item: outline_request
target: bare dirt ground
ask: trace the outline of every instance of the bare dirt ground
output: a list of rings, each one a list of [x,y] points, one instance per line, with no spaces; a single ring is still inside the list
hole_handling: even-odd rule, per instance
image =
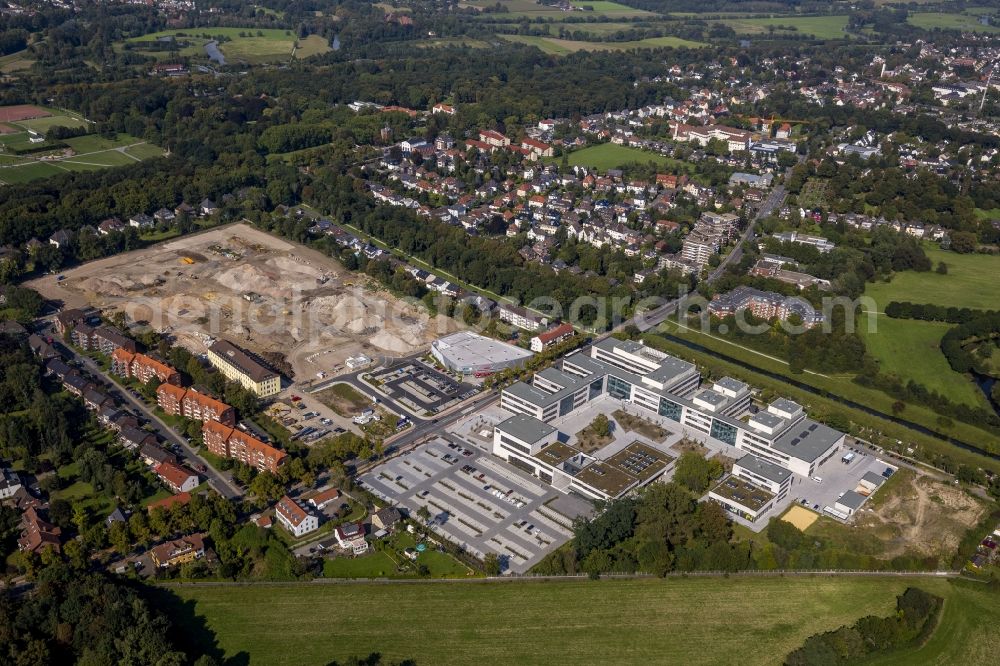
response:
[[[430,318],[421,307],[403,302],[360,275],[345,271],[336,261],[316,251],[283,240],[241,223],[187,236],[141,250],[96,261],[66,272],[64,281],[48,275],[29,284],[48,298],[62,301],[67,307],[94,306],[103,310],[123,310],[132,321],[144,321],[196,353],[202,353],[214,339],[224,337],[259,354],[281,354],[291,366],[298,381],[310,380],[320,372],[332,374],[343,369],[345,359],[363,353],[373,357],[406,355],[426,347],[435,338],[457,330],[456,322],[444,317]]]
[[[886,557],[890,558],[908,552],[931,556],[954,552],[965,532],[979,521],[986,511],[984,503],[958,487],[941,482],[923,474],[915,476],[905,470],[900,470],[905,476],[882,497],[877,493],[873,496],[874,512],[864,512],[858,521],[857,527],[872,532],[884,545]]]

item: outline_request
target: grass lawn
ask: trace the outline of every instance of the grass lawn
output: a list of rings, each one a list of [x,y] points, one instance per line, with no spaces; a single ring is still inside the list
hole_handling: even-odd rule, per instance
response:
[[[640,40],[620,42],[597,42],[568,40],[551,37],[508,35],[496,35],[507,40],[538,47],[543,52],[555,55],[565,55],[579,51],[621,51],[631,49],[671,47],[678,48],[682,47],[693,48],[704,46],[703,43],[670,36],[650,38]]]
[[[646,163],[652,161],[662,166],[667,166],[674,162],[671,158],[646,151],[641,149],[623,146],[611,143],[606,143],[588,147],[569,153],[568,158],[569,166],[588,166],[602,171],[623,166],[633,162]],[[561,157],[549,160],[557,162],[561,161]]]
[[[29,56],[31,55],[27,49],[0,57],[0,73],[7,74],[31,67],[35,61]]]
[[[302,40],[298,40],[294,54],[296,58],[305,58],[325,53],[331,50],[328,40],[322,36],[313,34]]]
[[[1000,309],[1000,281],[996,278],[1000,267],[1000,257],[981,254],[959,254],[941,249],[934,244],[924,243],[924,250],[935,266],[942,261],[948,266],[948,275],[940,275],[934,270],[920,273],[911,271],[897,273],[888,284],[880,282],[867,285],[864,295],[874,299],[880,311],[891,301],[903,301],[982,309]]]
[[[125,149],[125,152],[141,160],[165,156],[165,151],[156,145],[145,143],[131,146]]]
[[[1000,33],[1000,26],[979,24],[977,17],[969,14],[957,13],[915,12],[908,15],[907,22],[912,25],[927,30],[939,29],[968,31],[973,32]]]
[[[466,48],[491,48],[490,42],[480,39],[465,37],[455,37],[451,38],[438,38],[422,40],[412,43],[421,48],[450,47],[456,46]]]
[[[252,664],[314,664],[377,652],[387,661],[411,659],[420,664],[523,664],[582,663],[635,664],[668,663],[691,665],[729,663],[737,653],[741,664],[776,664],[809,635],[850,623],[863,615],[889,615],[897,595],[914,583],[961,602],[953,588],[943,580],[883,578],[731,578],[610,581],[425,584],[409,585],[363,584],[338,585],[194,586],[170,588],[179,599],[176,620],[188,635],[197,635],[200,616],[216,636],[218,647],[228,658],[245,652]],[[983,592],[976,637],[998,617],[996,598]],[[288,650],[287,636],[294,631],[298,638],[296,650]],[[949,635],[941,634],[941,648],[949,647]],[[307,616],[323,618],[315,622],[301,622]],[[391,622],[373,622],[371,618],[392,618]],[[996,633],[987,640],[995,648]]]
[[[941,338],[953,325],[944,323],[897,319],[882,315],[869,314],[865,317],[877,316],[877,329],[875,333],[869,332],[866,321],[862,320],[860,330],[870,354],[879,360],[882,370],[897,375],[905,380],[909,379],[947,395],[951,400],[974,406],[986,406],[985,397],[971,378],[953,371],[940,349]]]
[[[79,117],[68,115],[54,115],[52,116],[18,121],[9,124],[32,130],[40,134],[44,134],[50,129],[54,127],[67,127],[71,128],[80,127],[86,127],[90,124],[88,122]]]
[[[727,19],[722,22],[731,27],[739,34],[748,34],[753,35],[770,34],[769,27],[775,27],[774,34],[778,36],[790,34],[804,34],[811,35],[819,39],[833,39],[844,38],[848,19],[846,15],[837,16],[817,16],[807,17],[781,16],[770,18],[751,18]],[[783,30],[778,27],[794,28],[794,30]]]
[[[329,578],[375,578],[386,577],[396,574],[396,563],[385,552],[374,552],[364,556],[353,558],[339,558],[325,560],[323,564],[323,576]]]

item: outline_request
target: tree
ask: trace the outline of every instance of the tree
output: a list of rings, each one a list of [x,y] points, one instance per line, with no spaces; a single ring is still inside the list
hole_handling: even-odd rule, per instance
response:
[[[599,437],[603,438],[611,435],[611,424],[609,418],[604,414],[598,414],[593,420],[590,426],[592,432]]]
[[[249,488],[251,493],[261,500],[269,502],[279,500],[284,493],[284,488],[280,483],[277,477],[269,472],[263,472],[258,474],[251,482]]]
[[[957,231],[950,234],[950,246],[951,250],[959,254],[965,254],[975,252],[978,242],[975,234],[970,232],[961,232]]]
[[[900,401],[896,401],[892,404],[891,408],[894,415],[898,416],[905,410],[906,406],[905,402]]]
[[[936,271],[938,274],[945,275],[948,273],[948,265],[943,261],[939,261],[936,268]]]
[[[490,552],[485,555],[483,562],[485,573],[490,576],[497,576],[501,574],[502,570],[499,556],[496,553]]]
[[[696,493],[701,494],[707,490],[712,479],[721,475],[722,471],[721,463],[716,460],[707,460],[701,453],[694,451],[687,451],[681,455],[675,467],[674,480]]]

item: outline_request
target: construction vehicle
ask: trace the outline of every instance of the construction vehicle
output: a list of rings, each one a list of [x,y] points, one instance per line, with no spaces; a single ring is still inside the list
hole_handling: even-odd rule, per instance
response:
[[[185,256],[180,259],[181,263],[188,265],[192,265],[196,262],[190,257]]]

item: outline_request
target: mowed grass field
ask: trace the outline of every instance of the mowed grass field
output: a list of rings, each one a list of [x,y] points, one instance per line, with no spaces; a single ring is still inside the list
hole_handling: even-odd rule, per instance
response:
[[[702,43],[671,36],[650,38],[641,40],[618,42],[596,42],[562,39],[551,37],[512,35],[496,35],[510,41],[536,46],[544,52],[556,55],[565,55],[579,51],[620,51],[632,49],[674,47],[698,48],[705,45]]]
[[[314,35],[300,41],[291,30],[229,27],[199,27],[194,28],[166,30],[127,39],[133,44],[154,41],[160,37],[173,36],[181,42],[190,42],[189,46],[179,49],[180,56],[207,58],[203,46],[217,36],[229,39],[220,43],[219,47],[228,62],[244,62],[252,64],[276,61],[292,57],[294,47],[296,59],[324,53],[331,49],[324,38]],[[169,51],[156,50],[147,53],[159,59],[169,59]]]
[[[568,155],[569,166],[586,166],[603,171],[608,169],[617,168],[633,162],[646,163],[652,161],[664,166],[671,163],[671,158],[643,150],[611,143],[592,146],[574,151]],[[562,158],[552,158],[548,161],[560,162]]]
[[[924,249],[936,268],[938,262],[944,262],[948,268],[947,275],[940,275],[934,270],[921,273],[910,271],[897,273],[888,284],[880,282],[867,285],[864,295],[874,299],[880,311],[891,301],[903,301],[982,309],[1000,309],[1000,257],[981,254],[960,254],[940,249],[936,244],[924,243]]]
[[[928,30],[939,29],[989,33],[1000,33],[1000,26],[992,25],[984,25],[979,23],[978,16],[964,13],[913,12],[908,15],[907,22],[914,26]]]
[[[799,34],[811,35],[819,39],[836,39],[845,37],[845,30],[848,18],[845,14],[835,16],[816,16],[806,17],[784,16],[769,18],[752,18],[726,19],[721,22],[731,27],[739,34],[757,35],[764,34],[769,34],[769,27],[775,27],[774,33],[777,37],[790,31],[780,29],[779,26],[796,28],[792,33]]]
[[[180,586],[168,588],[181,600],[173,615],[187,636],[197,635],[200,618],[216,635],[219,650],[228,658],[244,653],[250,664],[319,664],[377,652],[387,661],[413,659],[418,664],[725,664],[737,659],[745,666],[777,664],[809,635],[841,626],[869,614],[884,616],[893,610],[896,596],[911,584],[948,597],[947,612],[955,608],[954,628],[960,633],[942,637],[937,649],[975,652],[998,646],[1000,635],[989,627],[999,618],[1000,597],[961,591],[936,578],[728,578],[485,583],[222,586]],[[983,615],[966,619],[962,604],[967,593]],[[954,638],[983,641],[984,645],[965,645]],[[288,649],[290,635],[296,636],[295,649]]]
[[[947,396],[952,400],[973,406],[987,406],[985,396],[971,379],[952,370],[940,348],[941,338],[953,326],[947,323],[894,319],[883,314],[877,315],[869,313],[862,318],[860,331],[869,353],[878,360],[882,371],[898,375],[904,380],[912,380]],[[876,317],[876,333],[868,331],[867,318]]]

